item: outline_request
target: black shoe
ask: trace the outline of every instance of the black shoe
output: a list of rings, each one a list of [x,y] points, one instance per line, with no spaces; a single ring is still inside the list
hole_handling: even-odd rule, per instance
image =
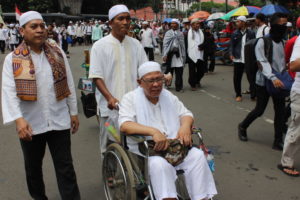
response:
[[[283,147],[284,145],[282,141],[276,141],[276,139],[273,143],[272,149],[280,151],[284,150],[283,149]]]
[[[241,141],[246,141],[244,142],[248,141],[246,129],[242,128],[240,124],[238,126],[238,136]]]

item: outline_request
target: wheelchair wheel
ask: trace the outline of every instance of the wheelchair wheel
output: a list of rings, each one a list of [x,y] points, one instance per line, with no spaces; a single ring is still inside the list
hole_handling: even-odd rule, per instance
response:
[[[104,188],[107,200],[136,200],[136,194],[134,176],[132,167],[129,159],[124,149],[117,143],[113,143],[108,146],[107,150],[104,155],[102,170],[102,174],[104,183]]]

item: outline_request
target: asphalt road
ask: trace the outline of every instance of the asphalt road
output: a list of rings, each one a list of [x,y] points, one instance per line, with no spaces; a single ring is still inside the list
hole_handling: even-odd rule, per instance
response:
[[[186,67],[184,77],[185,93],[178,93],[171,89],[195,115],[196,125],[201,127],[204,131],[204,137],[206,144],[215,152],[216,171],[214,175],[218,191],[217,200],[290,200],[300,200],[299,188],[300,178],[292,178],[285,175],[276,168],[282,153],[271,149],[273,138],[273,110],[271,101],[263,116],[254,122],[248,129],[249,141],[245,143],[238,140],[237,133],[237,125],[255,105],[248,96],[244,96],[243,102],[239,103],[235,102],[232,82],[233,70],[232,66],[217,65],[214,74],[205,76],[202,82],[202,88],[197,91],[191,91],[187,83],[187,74],[188,70]],[[72,137],[72,153],[79,186],[83,200],[95,200],[104,199],[103,186],[100,174],[99,145],[97,121],[95,117],[88,119],[84,117],[80,100],[80,94],[79,89],[77,94],[79,111],[80,125],[79,132]],[[0,200],[24,200],[31,199],[28,193],[25,178],[23,158],[18,138],[16,133],[14,124],[4,126],[1,122],[0,129]],[[46,190],[49,200],[56,200],[60,199],[51,157],[47,149],[43,167]],[[71,47],[70,52],[70,63],[76,85],[80,77],[86,73],[80,66],[84,59],[83,50],[90,47]],[[243,88],[249,88],[244,75]],[[0,64],[2,65],[5,55],[0,55]],[[300,170],[300,157],[298,155],[297,166]]]

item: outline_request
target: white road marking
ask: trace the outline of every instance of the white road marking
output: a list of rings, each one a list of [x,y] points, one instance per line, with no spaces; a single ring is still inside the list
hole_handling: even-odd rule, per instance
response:
[[[246,108],[244,108],[240,106],[238,106],[231,102],[227,100],[223,99],[222,98],[210,93],[203,89],[202,89],[199,91],[209,96],[214,99],[219,100],[217,101],[222,101],[224,103],[233,105],[236,109],[241,110],[245,112],[249,113],[252,111]],[[270,124],[274,124],[274,121],[273,120],[266,117],[262,117],[264,121]]]

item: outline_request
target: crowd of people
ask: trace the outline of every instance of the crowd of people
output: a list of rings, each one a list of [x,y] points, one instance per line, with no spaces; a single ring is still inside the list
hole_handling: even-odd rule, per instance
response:
[[[24,157],[27,183],[30,195],[35,199],[47,199],[42,174],[42,165],[46,144],[49,146],[55,167],[59,189],[62,199],[69,200],[80,199],[70,148],[70,133],[76,133],[79,125],[75,87],[67,57],[69,45],[91,45],[89,78],[93,80],[97,88],[96,97],[100,119],[100,152],[105,153],[108,144],[115,139],[109,134],[104,125],[115,113],[119,112],[116,126],[126,135],[138,134],[155,142],[154,151],[167,151],[171,140],[178,140],[187,151],[184,161],[174,166],[161,156],[154,155],[149,157],[148,163],[150,178],[156,199],[176,199],[177,195],[175,186],[176,170],[184,168],[187,188],[191,199],[208,199],[217,194],[214,180],[202,150],[192,147],[191,130],[194,119],[193,115],[174,94],[165,89],[171,86],[174,75],[176,92],[183,92],[183,76],[184,66],[188,64],[188,82],[192,92],[201,87],[202,79],[206,73],[213,73],[215,69],[215,56],[219,34],[214,21],[209,22],[198,19],[173,19],[168,22],[161,22],[136,20],[132,22],[128,8],[124,5],[115,5],[108,12],[109,20],[105,23],[96,20],[71,22],[67,25],[45,24],[41,15],[35,11],[29,11],[21,15],[19,24],[9,24],[7,29],[0,23],[0,47],[3,54],[7,48],[12,52],[5,57],[2,75],[2,108],[4,124],[15,121]],[[284,173],[291,176],[299,176],[299,172],[294,167],[294,161],[299,148],[300,130],[300,45],[299,30],[291,27],[300,28],[300,20],[288,22],[288,15],[276,13],[269,18],[261,14],[257,14],[255,20],[240,16],[229,23],[223,31],[230,39],[229,55],[233,62],[233,84],[237,102],[242,102],[242,93],[249,93],[256,106],[238,126],[238,136],[241,141],[248,141],[247,129],[253,121],[263,114],[271,96],[275,112],[274,123],[274,142],[272,148],[276,150],[283,150],[281,162],[277,167]],[[287,88],[287,80],[281,77],[287,69],[294,82],[292,88]],[[241,92],[242,77],[245,71],[249,85],[249,91]],[[128,138],[129,150],[139,154],[136,142]],[[285,124],[290,116],[292,121],[288,129]],[[250,57],[251,49],[254,57]],[[285,105],[288,98],[289,104]]]

